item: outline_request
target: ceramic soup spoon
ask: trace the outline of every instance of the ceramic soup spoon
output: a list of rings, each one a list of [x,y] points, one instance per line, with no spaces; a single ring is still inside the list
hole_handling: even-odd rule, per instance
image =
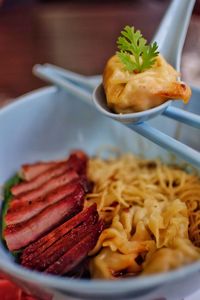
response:
[[[197,166],[200,166],[200,154],[199,152],[176,140],[151,126],[144,121],[146,121],[160,114],[161,114],[200,129],[200,116],[197,115],[172,106],[172,101],[170,100],[154,108],[142,112],[123,114],[117,114],[112,112],[108,107],[102,83],[93,91],[93,100],[96,107],[99,111],[108,117],[123,123],[133,130],[166,149],[174,152],[180,157]],[[159,46],[159,51],[172,66],[178,71],[180,70],[180,65],[182,50],[195,1],[196,0],[173,0],[165,15],[153,40],[156,41]]]

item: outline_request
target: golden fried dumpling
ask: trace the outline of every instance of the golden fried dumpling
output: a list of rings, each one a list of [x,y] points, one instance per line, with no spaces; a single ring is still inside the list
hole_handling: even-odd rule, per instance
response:
[[[164,58],[160,55],[158,55],[154,64],[151,68],[141,73],[136,73],[127,71],[116,54],[109,59],[106,65],[103,76],[103,83],[109,108],[118,113],[127,113],[143,111],[159,105],[170,99],[182,99],[186,104],[191,96],[191,88],[184,83],[176,80],[179,74],[172,66],[168,64]]]

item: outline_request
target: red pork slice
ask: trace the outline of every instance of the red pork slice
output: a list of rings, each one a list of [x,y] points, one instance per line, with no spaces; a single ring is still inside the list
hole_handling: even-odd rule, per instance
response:
[[[53,168],[59,166],[60,163],[67,162],[67,159],[63,159],[65,160],[52,161],[48,162],[39,162],[32,164],[24,164],[21,168],[20,172],[21,176],[24,180],[28,181],[32,180],[44,172]]]
[[[22,290],[16,286],[16,285],[11,282],[7,280],[0,280],[0,299],[3,300],[21,300]]]
[[[39,238],[43,235],[48,232],[58,224],[65,219],[70,217],[71,215],[76,213],[82,209],[84,200],[84,191],[82,187],[78,187],[74,193],[68,196],[56,203],[50,206],[45,209],[39,214],[27,221],[14,225],[7,226],[4,232],[5,239],[8,247],[10,251],[21,249]]]
[[[48,206],[57,202],[63,198],[71,194],[75,191],[78,186],[81,186],[81,179],[77,179],[73,181],[63,186],[62,186],[46,195],[45,197],[39,200],[31,202],[20,202],[19,205],[13,207],[9,209],[6,216],[5,217],[6,225],[9,225],[19,223],[27,220],[39,213]]]
[[[28,181],[22,182],[12,187],[11,191],[14,196],[17,196],[21,194],[37,188],[39,187],[50,179],[54,177],[56,177],[62,174],[68,170],[69,168],[66,162],[58,164],[49,170],[46,171],[37,177],[30,181]]]
[[[77,171],[77,173],[81,175],[85,175],[86,173],[86,171],[88,159],[87,155],[82,151],[78,150],[73,152],[72,152],[68,160],[68,163],[69,167],[70,167]]]
[[[69,157],[67,161],[67,159],[55,161],[45,162],[40,162],[32,164],[24,164],[22,167],[20,172],[23,179],[27,181],[29,181],[35,178],[44,172],[59,165],[60,163],[65,162],[69,163],[69,167],[71,167],[76,170],[79,170],[80,174],[85,171],[86,166],[88,158],[86,154],[82,151],[78,150],[77,151],[73,151],[71,155]]]
[[[22,265],[23,265],[29,268],[34,269],[41,271],[45,270],[48,267],[57,260],[67,251],[71,248],[73,247],[79,242],[87,235],[95,231],[95,229],[97,225],[98,217],[98,212],[96,215],[91,217],[85,222],[79,226],[71,230],[69,233],[62,237],[58,240],[50,247],[44,252],[33,259],[28,261],[28,262],[22,260]]]
[[[70,271],[71,270],[83,260],[94,247],[95,246],[99,236],[103,229],[103,222],[100,220],[96,226],[94,231],[86,236],[79,242],[62,256],[54,263],[44,271],[47,273],[50,273],[56,275],[62,275]]]
[[[21,299],[22,300],[39,300],[35,298],[34,298],[31,296],[27,295],[23,295]],[[2,300],[3,300],[3,299],[2,298]]]
[[[75,228],[92,216],[96,214],[97,209],[97,205],[94,203],[93,205],[85,209],[64,223],[43,237],[30,245],[23,251],[21,259],[24,261],[28,261],[33,260],[35,256],[36,257],[42,253],[58,240],[69,232],[74,228]]]
[[[71,181],[77,178],[79,178],[78,174],[74,170],[70,170],[66,172],[66,173],[59,176],[51,179],[44,184],[40,187],[39,188],[32,191],[28,192],[24,194],[18,198],[14,198],[10,203],[10,207],[12,208],[17,207],[17,206],[22,204],[22,202],[30,202],[36,200],[40,200],[37,198],[43,197],[48,193],[60,187],[61,186],[65,185]]]

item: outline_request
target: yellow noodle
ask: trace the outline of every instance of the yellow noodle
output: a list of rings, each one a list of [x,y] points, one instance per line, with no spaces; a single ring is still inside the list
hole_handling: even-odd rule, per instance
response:
[[[104,220],[106,224],[106,229],[104,229],[95,247],[90,254],[91,256],[90,270],[93,278],[103,278],[114,279],[119,273],[129,275],[141,275],[170,270],[192,262],[200,258],[200,213],[200,179],[197,174],[190,174],[176,166],[168,166],[163,164],[157,160],[147,160],[139,158],[131,154],[125,154],[118,157],[105,160],[98,158],[94,158],[90,159],[88,169],[88,176],[90,180],[94,182],[94,188],[92,193],[87,195],[86,206],[90,205],[95,202],[100,215]]]

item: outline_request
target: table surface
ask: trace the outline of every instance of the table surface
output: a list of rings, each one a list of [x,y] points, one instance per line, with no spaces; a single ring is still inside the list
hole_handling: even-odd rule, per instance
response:
[[[55,4],[57,2],[46,3],[27,1],[28,5],[10,5],[0,8],[0,95],[0,105],[4,105],[7,100],[15,97],[44,85],[44,83],[32,75],[32,68],[34,64],[49,62],[86,75],[101,74],[107,59],[116,51],[116,38],[123,27],[127,24],[133,24],[136,28],[140,28],[146,38],[151,39],[170,1],[168,0],[143,0],[121,1],[115,1],[95,1],[68,1]],[[197,14],[193,16],[184,50],[183,67],[184,74],[187,80],[191,81],[196,85],[200,85],[200,73],[198,54],[200,47],[200,26],[199,5],[196,9]]]

